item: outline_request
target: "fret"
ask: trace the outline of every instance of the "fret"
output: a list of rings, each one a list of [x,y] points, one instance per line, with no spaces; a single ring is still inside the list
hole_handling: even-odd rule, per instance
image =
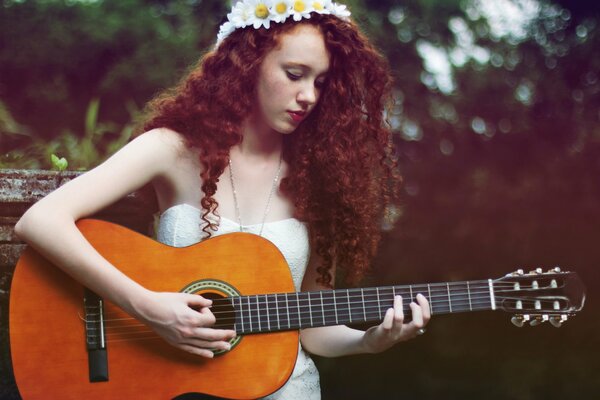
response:
[[[433,299],[431,295],[431,291],[430,286],[431,285],[427,284],[428,294],[429,296],[430,312],[431,317],[433,314]]]
[[[449,312],[452,313],[452,305],[450,291],[449,283],[446,283],[446,285],[448,296],[449,308]]]
[[[260,304],[260,303],[258,294],[255,296],[256,302],[257,317],[258,323],[258,330],[259,332],[262,331],[261,324]]]
[[[311,328],[313,325],[314,327],[313,318],[312,310],[310,294],[309,292],[308,299],[308,304],[310,320],[310,324]]]
[[[332,292],[333,301],[334,305],[335,317],[336,325],[339,325],[338,314],[337,310],[336,297],[336,292]]]
[[[270,333],[271,329],[270,318],[269,304],[268,295],[265,294],[265,304],[267,320],[267,329]]]
[[[382,314],[381,307],[380,296],[379,289],[377,286],[376,290],[377,296],[377,307],[379,315],[379,319],[381,320],[383,319]]]
[[[275,306],[277,321],[277,329],[280,330],[281,330],[280,319],[280,312],[278,302],[278,295],[276,294],[274,295],[275,301]]]
[[[300,293],[295,293],[296,297],[296,306],[298,314],[298,328],[302,327],[302,316],[300,308]]]
[[[365,322],[367,320],[366,311],[366,307],[365,303],[364,292],[363,288],[360,289],[361,291],[362,306],[363,310],[363,318]]]
[[[291,327],[291,323],[289,311],[289,304],[288,295],[289,294],[285,293],[286,305],[285,309],[286,308],[288,323],[288,329],[292,328]]]
[[[319,294],[320,294],[321,308],[323,322],[323,326],[326,326],[325,313],[324,306],[323,295],[323,291],[320,291]]]
[[[413,298],[414,300],[415,298],[413,294],[413,290],[412,285],[409,285],[410,298],[412,302]]]
[[[467,291],[468,295],[469,309],[470,311],[474,310],[472,308],[471,298],[470,287],[469,281],[467,281]]]
[[[348,306],[349,322],[352,323],[352,312],[350,302],[350,298],[349,289],[346,289],[347,301]]]
[[[253,311],[251,305],[250,296],[246,296],[248,309],[249,325],[249,332],[252,332],[253,330],[252,321],[252,317]]]
[[[244,322],[243,313],[242,302],[242,298],[241,296],[237,296],[237,297],[239,304],[239,313],[236,313],[237,316],[239,316],[239,319],[241,323],[241,332],[244,332]],[[237,333],[237,330],[236,331]]]

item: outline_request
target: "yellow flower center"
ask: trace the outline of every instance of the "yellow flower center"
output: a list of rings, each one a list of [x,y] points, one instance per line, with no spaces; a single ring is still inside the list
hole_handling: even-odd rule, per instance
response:
[[[268,17],[269,13],[269,11],[266,5],[261,3],[262,4],[258,4],[255,9],[255,16],[258,18],[264,19]]]
[[[318,2],[314,1],[316,2],[313,2],[313,8],[318,11],[322,11],[323,10],[323,6],[322,3]]]
[[[277,4],[275,8],[276,12],[280,14],[284,14],[285,13],[287,9],[287,5],[283,2],[281,2]]]
[[[294,6],[293,7],[296,12],[302,12],[305,10],[306,6],[304,2],[299,0],[294,2]]]

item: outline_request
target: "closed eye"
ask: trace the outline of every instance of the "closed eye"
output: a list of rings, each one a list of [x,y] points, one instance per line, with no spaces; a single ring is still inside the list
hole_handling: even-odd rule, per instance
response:
[[[290,72],[286,72],[287,75],[290,80],[295,81],[299,80],[302,76],[301,75],[297,75]]]

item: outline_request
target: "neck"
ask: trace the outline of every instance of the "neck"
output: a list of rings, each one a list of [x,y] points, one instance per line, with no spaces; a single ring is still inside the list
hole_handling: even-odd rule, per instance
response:
[[[242,141],[231,150],[245,157],[254,158],[258,158],[264,160],[279,158],[282,150],[282,135],[269,127],[258,123],[249,118],[243,122],[241,127],[242,135]]]

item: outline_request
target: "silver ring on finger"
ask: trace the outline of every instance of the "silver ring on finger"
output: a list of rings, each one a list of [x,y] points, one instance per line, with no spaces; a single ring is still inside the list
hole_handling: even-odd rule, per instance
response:
[[[418,335],[422,335],[427,331],[423,328],[421,328],[417,330],[416,333]]]

